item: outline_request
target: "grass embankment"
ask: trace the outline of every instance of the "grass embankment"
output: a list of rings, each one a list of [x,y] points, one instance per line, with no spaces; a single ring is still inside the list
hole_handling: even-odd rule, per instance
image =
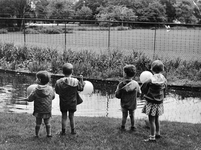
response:
[[[69,126],[67,128],[67,135],[61,137],[57,134],[60,130],[61,124],[60,120],[60,116],[53,116],[51,122],[52,126],[52,130],[53,138],[47,138],[44,125],[41,127],[40,134],[40,139],[34,138],[35,119],[32,115],[26,114],[14,114],[0,113],[0,149],[5,150],[9,149],[10,150],[18,149],[23,150],[42,150],[46,149],[57,150],[66,149],[71,150],[75,150],[79,149],[84,150],[123,150],[121,149],[130,150],[130,149],[143,150],[151,149],[158,150],[180,150],[178,149],[187,150],[197,150],[201,149],[200,138],[201,140],[201,124],[178,123],[176,122],[167,122],[165,121],[161,122],[161,127],[162,129],[161,134],[164,136],[155,143],[146,143],[142,140],[149,135],[149,130],[145,126],[144,120],[136,120],[137,132],[130,132],[129,130],[121,133],[118,129],[122,120],[120,119],[101,117],[76,117],[76,123],[77,135],[71,135],[69,131],[70,131]],[[127,128],[129,128],[130,121],[127,124]]]

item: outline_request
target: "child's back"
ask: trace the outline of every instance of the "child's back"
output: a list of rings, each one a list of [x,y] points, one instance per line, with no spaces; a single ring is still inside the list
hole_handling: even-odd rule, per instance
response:
[[[136,101],[137,95],[139,92],[139,84],[134,80],[125,80],[121,82],[120,81],[119,88],[120,89],[122,89],[118,91],[120,92],[116,92],[116,97],[121,99],[121,107],[126,108],[130,110],[132,110],[136,109],[137,104]]]
[[[77,101],[77,94],[78,90],[82,90],[82,86],[78,80],[78,79],[70,77],[64,77],[62,78],[58,80],[57,80],[55,88],[56,93],[59,94],[60,100],[60,107],[65,107],[65,109],[70,109],[74,110],[76,109]]]

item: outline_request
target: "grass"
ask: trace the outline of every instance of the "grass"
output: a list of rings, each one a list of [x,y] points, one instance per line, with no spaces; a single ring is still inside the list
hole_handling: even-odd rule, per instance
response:
[[[201,150],[200,138],[201,140],[201,124],[195,124],[172,122],[167,122],[165,121],[161,122],[161,134],[164,136],[155,143],[146,143],[142,140],[149,135],[149,130],[145,126],[144,120],[136,120],[137,131],[135,132],[125,131],[127,132],[121,132],[117,129],[120,125],[121,119],[110,118],[104,117],[76,117],[76,128],[78,133],[76,136],[69,134],[69,125],[67,128],[67,135],[61,137],[57,134],[60,130],[61,124],[60,120],[60,116],[53,116],[51,120],[53,137],[51,139],[46,137],[45,129],[42,125],[40,132],[40,138],[38,139],[34,138],[35,119],[32,115],[28,114],[22,114],[0,113],[0,150],[12,150],[16,149],[25,150],[61,150],[65,149],[72,150],[79,150],[77,149],[86,150],[123,150],[121,149],[129,150],[133,149],[142,150],[152,149],[157,150],[170,150],[168,149],[176,150],[180,149],[185,150]],[[129,128],[129,121],[127,124],[127,128]]]
[[[195,30],[191,29],[185,30],[171,30],[170,32],[166,32],[166,30],[156,30],[156,42],[154,47],[154,34],[155,30],[145,29],[134,29],[136,30],[116,31],[110,31],[110,39],[108,35],[108,31],[76,31],[72,34],[66,34],[66,48],[75,51],[88,50],[95,51],[101,53],[105,53],[108,49],[109,44],[110,46],[110,50],[117,49],[126,53],[130,53],[130,51],[134,50],[137,52],[143,52],[152,58],[154,53],[159,56],[166,57],[175,58],[179,57],[186,60],[196,59],[200,59],[200,50],[201,44],[199,40],[201,37],[201,30]],[[51,47],[59,49],[62,51],[65,49],[65,34],[26,34],[26,44],[31,45],[45,47]],[[16,44],[20,44],[24,43],[24,36],[21,32],[19,33],[13,33],[9,32],[8,34],[0,34],[0,38],[2,42],[13,42]],[[153,50],[155,46],[155,51]]]

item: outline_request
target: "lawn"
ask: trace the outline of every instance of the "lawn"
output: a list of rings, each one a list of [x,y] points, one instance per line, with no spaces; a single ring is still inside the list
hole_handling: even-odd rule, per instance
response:
[[[0,34],[0,41],[5,42],[13,42],[17,44],[23,44],[25,37],[26,44],[30,45],[55,48],[59,50],[65,50],[65,40],[66,42],[66,49],[71,49],[76,51],[85,50],[89,50],[97,52],[105,53],[105,51],[108,51],[108,47],[110,47],[110,50],[121,50],[129,54],[129,52],[133,50],[139,52],[143,52],[147,55],[151,57],[155,54],[163,57],[168,57],[173,58],[178,57],[189,60],[192,59],[200,59],[201,50],[201,30],[195,30],[191,29],[185,30],[172,30],[169,32],[163,29],[159,30],[156,30],[156,37],[155,34],[155,30],[145,29],[134,29],[136,30],[116,31],[112,30],[109,35],[109,31],[73,31],[73,33],[66,34],[66,39],[64,34],[28,34],[24,37],[23,33],[17,33]],[[155,40],[155,45],[153,44]]]
[[[77,135],[71,135],[69,131],[69,125],[67,128],[67,135],[63,136],[58,135],[61,125],[60,116],[53,116],[51,121],[52,127],[52,131],[53,137],[47,139],[44,126],[41,127],[40,138],[38,139],[34,137],[35,118],[29,114],[22,114],[0,113],[0,150],[13,150],[17,149],[24,150],[61,150],[65,149],[72,150],[120,150],[132,150],[130,149],[143,150],[151,149],[158,150],[176,150],[180,149],[185,150],[201,150],[201,145],[200,141],[201,137],[201,124],[194,124],[174,122],[169,122],[165,121],[161,122],[161,132],[162,138],[155,143],[146,143],[142,140],[149,135],[149,130],[147,129],[143,120],[136,120],[137,132],[132,132],[128,130],[130,122],[127,123],[127,131],[119,131],[118,127],[120,126],[121,120],[119,119],[103,117],[75,117],[76,125]]]

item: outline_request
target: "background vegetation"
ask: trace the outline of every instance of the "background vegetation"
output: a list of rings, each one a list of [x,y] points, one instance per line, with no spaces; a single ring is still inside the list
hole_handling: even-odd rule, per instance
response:
[[[97,53],[85,50],[76,52],[69,49],[63,52],[60,52],[55,49],[23,46],[18,46],[11,43],[7,44],[0,44],[0,67],[4,69],[8,69],[20,71],[36,72],[40,70],[47,70],[53,73],[57,74],[61,74],[62,66],[64,63],[69,62],[73,64],[75,69],[74,71],[74,75],[82,74],[84,77],[100,79],[118,79],[122,77],[122,69],[124,65],[128,64],[132,64],[136,65],[137,69],[136,80],[140,81],[139,80],[139,76],[141,72],[145,70],[149,70],[152,59],[146,56],[144,53],[131,51],[133,52],[126,54],[120,51],[111,51],[111,53]],[[164,75],[166,76],[170,83],[183,85],[184,84],[192,84],[200,85],[201,77],[201,62],[197,60],[186,61],[179,58],[173,59],[168,59],[158,58],[164,62],[165,66],[165,70]]]
[[[54,19],[74,19],[91,20],[106,21],[110,20],[115,21],[126,21],[149,22],[164,22],[187,23],[200,23],[201,17],[200,8],[201,10],[201,1],[197,0],[81,0],[77,1],[73,0],[56,0],[58,1],[50,0],[0,0],[0,17],[17,18],[31,18]],[[4,27],[9,24],[16,25],[16,23],[19,28],[22,24],[21,20],[17,20],[16,22],[7,22],[1,23],[1,26]],[[104,23],[99,25],[105,25]]]

